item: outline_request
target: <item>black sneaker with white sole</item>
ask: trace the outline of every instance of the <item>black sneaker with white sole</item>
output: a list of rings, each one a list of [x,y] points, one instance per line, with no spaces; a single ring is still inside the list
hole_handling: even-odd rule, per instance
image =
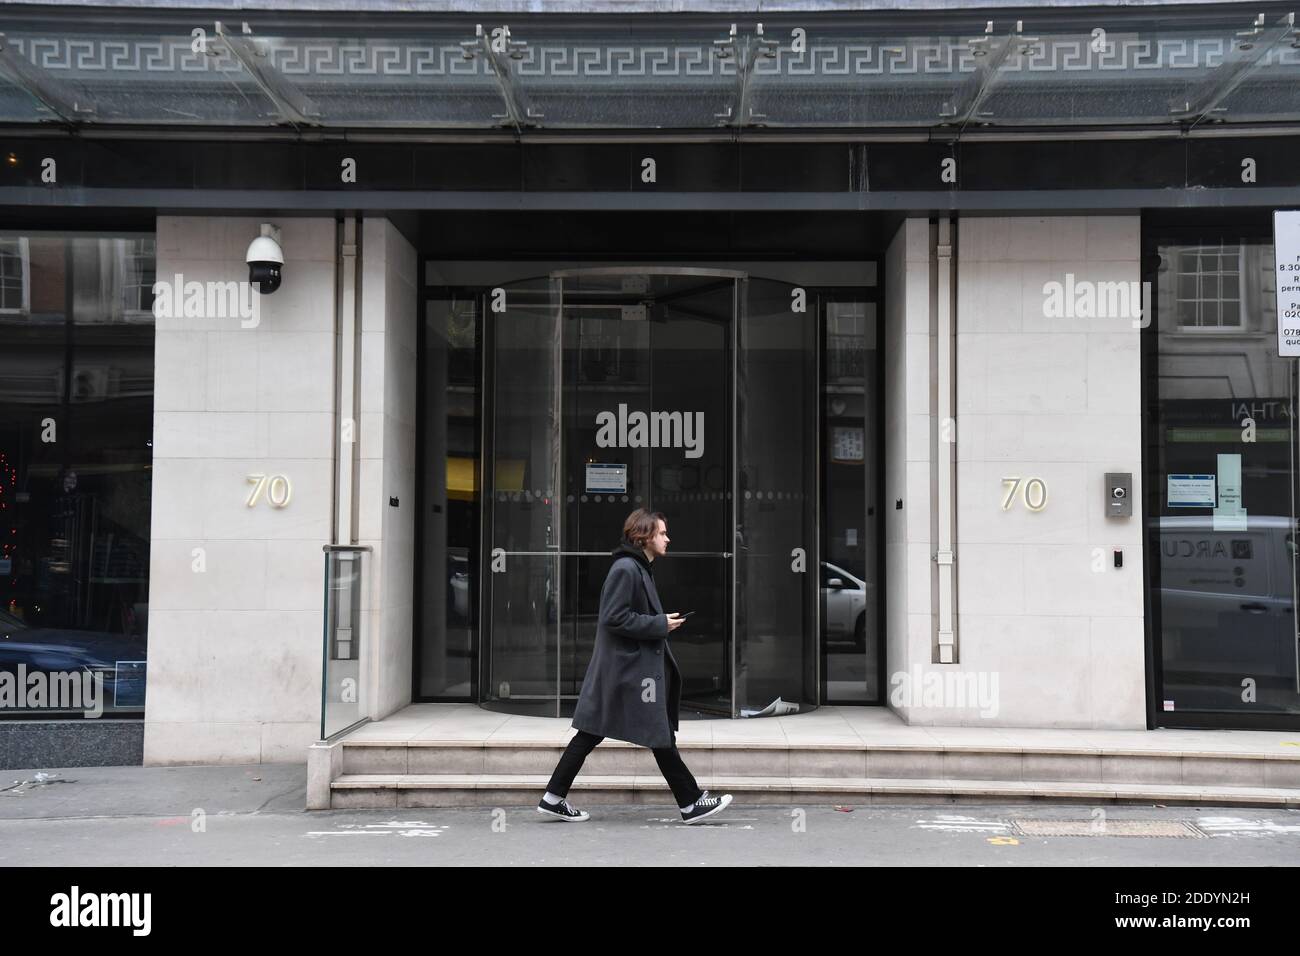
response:
[[[692,824],[717,813],[729,805],[733,798],[729,793],[721,796],[709,796],[708,791],[704,791],[703,795],[697,800],[690,810],[682,812],[682,818],[685,824]]]
[[[581,822],[589,819],[590,815],[571,806],[565,798],[554,804],[549,804],[543,797],[537,808],[537,812],[571,822]]]

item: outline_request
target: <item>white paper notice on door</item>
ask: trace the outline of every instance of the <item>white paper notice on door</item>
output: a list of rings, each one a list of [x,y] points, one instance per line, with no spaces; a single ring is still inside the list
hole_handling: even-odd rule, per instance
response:
[[[1168,474],[1167,479],[1167,507],[1172,508],[1213,508],[1216,504],[1215,474]]]
[[[1278,343],[1278,354],[1283,357],[1300,355],[1300,210],[1274,210],[1274,231],[1275,263],[1277,271],[1275,287]]]
[[[627,490],[627,465],[623,463],[599,463],[587,462],[586,467],[586,493],[612,493],[625,494]]]
[[[1220,504],[1214,509],[1212,522],[1214,531],[1247,531],[1247,514],[1243,506],[1241,472],[1241,454],[1218,454],[1217,459],[1218,499]]]
[[[832,445],[832,461],[839,463],[860,463],[864,461],[864,453],[865,445],[863,428],[859,427],[833,426],[831,435]]]

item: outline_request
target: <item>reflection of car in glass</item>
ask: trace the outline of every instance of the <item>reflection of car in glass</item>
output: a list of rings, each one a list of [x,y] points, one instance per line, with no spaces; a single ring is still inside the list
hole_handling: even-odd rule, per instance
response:
[[[460,623],[468,623],[470,618],[470,582],[468,548],[451,548],[448,552],[448,562],[447,566],[449,593],[448,601],[452,619]]]
[[[117,664],[121,661],[142,661],[146,658],[144,645],[138,640],[125,635],[79,630],[35,627],[0,609],[0,672],[8,672],[17,678],[19,665],[23,664],[28,675],[38,672],[69,672],[87,670],[102,674],[105,706],[111,706],[115,698]]]
[[[851,644],[855,650],[866,651],[867,583],[836,565],[821,561],[821,593],[823,601],[823,635],[827,644]]]
[[[1288,516],[1249,515],[1247,528],[1215,531],[1211,515],[1159,517],[1161,627],[1163,632],[1163,662],[1166,673],[1223,677],[1235,685],[1240,678],[1253,677],[1260,685],[1293,686],[1296,679],[1297,648],[1294,611],[1296,522]]]

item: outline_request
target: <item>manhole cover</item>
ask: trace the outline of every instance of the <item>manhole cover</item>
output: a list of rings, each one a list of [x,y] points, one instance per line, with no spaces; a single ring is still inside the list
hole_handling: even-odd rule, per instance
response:
[[[1011,824],[1013,832],[1026,836],[1055,837],[1086,837],[1090,836],[1202,838],[1206,835],[1193,824],[1176,821],[1155,821],[1098,819],[1085,821],[1040,820],[1012,820]]]

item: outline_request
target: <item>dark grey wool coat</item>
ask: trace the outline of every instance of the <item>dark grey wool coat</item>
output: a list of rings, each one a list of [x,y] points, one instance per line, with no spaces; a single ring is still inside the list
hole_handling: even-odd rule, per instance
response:
[[[674,746],[673,731],[677,731],[681,683],[679,668],[669,649],[667,618],[657,594],[647,557],[626,539],[612,552],[616,556],[601,591],[595,648],[575,708],[571,726],[595,735],[619,739],[651,748]]]

